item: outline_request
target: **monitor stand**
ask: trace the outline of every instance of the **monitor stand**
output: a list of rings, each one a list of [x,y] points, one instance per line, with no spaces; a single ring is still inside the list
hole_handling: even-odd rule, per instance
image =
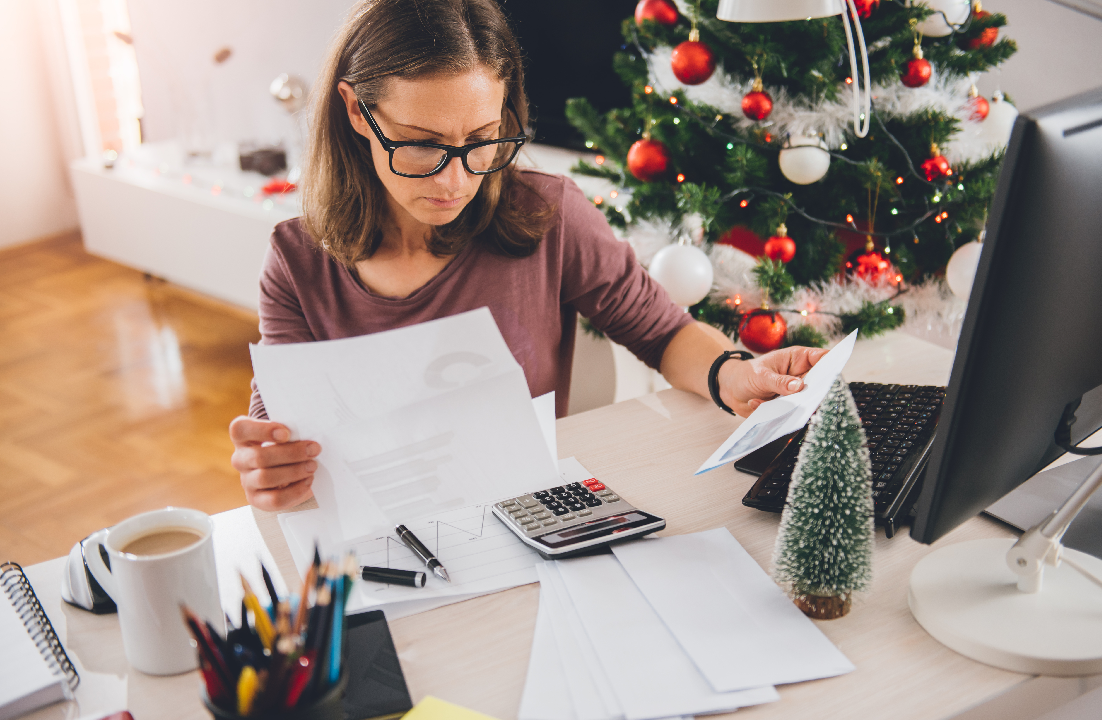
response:
[[[1023,673],[1068,676],[1102,674],[1102,559],[1061,546],[1062,535],[1091,495],[1102,483],[1102,466],[1098,466],[1060,509],[1017,539],[978,540],[944,546],[928,554],[912,571],[908,600],[913,616],[930,635],[956,652],[989,665]]]

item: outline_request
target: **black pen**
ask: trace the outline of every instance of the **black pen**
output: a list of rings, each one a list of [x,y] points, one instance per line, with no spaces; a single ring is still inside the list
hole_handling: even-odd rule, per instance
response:
[[[361,566],[361,576],[363,580],[421,588],[426,585],[426,573],[419,571],[411,571],[396,569]]]
[[[450,584],[450,579],[446,570],[442,564],[414,534],[407,528],[403,525],[397,525],[395,530],[399,538],[418,558],[422,560],[429,569],[436,575]]]

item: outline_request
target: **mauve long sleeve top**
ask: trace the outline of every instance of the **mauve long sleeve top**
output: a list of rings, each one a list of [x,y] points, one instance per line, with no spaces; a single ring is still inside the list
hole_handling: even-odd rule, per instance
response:
[[[493,254],[476,237],[439,274],[405,298],[382,297],[365,288],[354,272],[333,260],[309,236],[298,218],[278,224],[273,232],[261,275],[259,308],[261,343],[272,344],[318,341],[359,336],[457,314],[485,306],[490,310],[511,352],[524,370],[532,397],[556,390],[556,414],[564,417],[568,406],[577,313],[583,315],[613,340],[625,346],[650,367],[658,369],[663,353],[673,336],[693,319],[671,301],[665,290],[645,272],[628,243],[616,239],[604,217],[569,178],[524,169],[523,179],[557,210],[535,253],[522,259]],[[254,382],[249,415],[260,418],[268,417]]]

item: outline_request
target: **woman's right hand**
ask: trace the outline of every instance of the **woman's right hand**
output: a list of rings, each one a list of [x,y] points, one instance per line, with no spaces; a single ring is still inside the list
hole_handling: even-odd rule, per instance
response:
[[[230,437],[235,449],[230,462],[240,474],[243,487],[249,504],[263,510],[274,511],[293,507],[312,496],[312,484],[318,463],[313,459],[322,451],[320,445],[313,441],[289,442],[290,432],[286,426],[275,422],[240,416],[232,421],[229,427]]]

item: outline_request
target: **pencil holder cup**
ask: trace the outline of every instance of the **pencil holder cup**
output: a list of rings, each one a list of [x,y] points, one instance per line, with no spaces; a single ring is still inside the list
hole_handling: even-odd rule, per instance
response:
[[[344,673],[337,683],[323,695],[307,705],[288,710],[272,711],[258,711],[249,715],[248,719],[269,720],[344,720],[345,716],[342,701],[348,682],[348,674]],[[243,716],[213,704],[205,692],[201,692],[203,704],[215,720],[243,720]]]

